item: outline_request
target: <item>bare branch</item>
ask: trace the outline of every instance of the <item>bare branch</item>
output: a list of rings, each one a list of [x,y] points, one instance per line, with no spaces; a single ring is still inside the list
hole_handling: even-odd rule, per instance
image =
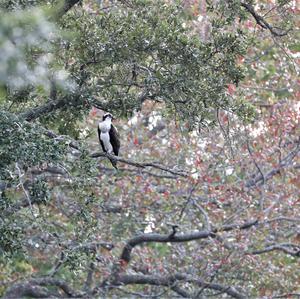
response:
[[[300,298],[300,293],[283,293],[285,294],[281,294],[271,297],[272,299],[279,298]]]
[[[300,257],[300,246],[295,244],[274,244],[276,245],[269,246],[260,250],[255,250],[250,252],[251,254],[256,255],[265,253],[277,250],[279,251],[283,251],[283,252],[296,257]],[[292,247],[294,249],[289,249],[288,247]],[[287,246],[288,245],[290,246]]]
[[[295,218],[280,216],[282,217],[273,218],[265,221],[262,223],[269,223],[282,221],[291,222],[300,223],[300,218]]]
[[[95,269],[95,264],[92,260],[90,263],[89,261],[89,264],[87,276],[83,289],[86,293],[87,292],[91,290],[91,288],[93,281],[93,277]]]
[[[271,33],[271,34],[275,36],[280,37],[287,35],[292,29],[291,28],[285,31],[280,29],[276,29],[272,26],[261,16],[256,12],[253,6],[253,5],[246,3],[242,2],[241,5],[243,7],[253,16],[259,26],[260,26],[264,29],[268,29]]]
[[[126,274],[118,276],[118,283],[127,285],[128,284],[146,284],[171,287],[177,282],[186,282],[194,284],[200,287],[204,287],[210,289],[219,291],[227,294],[234,298],[246,298],[246,296],[240,292],[237,291],[234,287],[230,286],[225,286],[220,284],[214,283],[210,283],[206,282],[201,279],[182,274],[178,274],[166,276],[152,275],[124,275]],[[173,287],[172,289],[177,292],[176,288]]]
[[[185,203],[179,215],[178,220],[179,221],[181,220],[185,210],[189,204],[192,199],[192,196],[198,184],[198,182],[196,182],[192,187],[190,190],[189,194]]]
[[[118,167],[118,171],[126,172],[135,174],[136,175],[142,175],[144,174],[158,178],[167,179],[178,179],[178,176],[174,175],[170,175],[164,174],[166,175],[154,173],[146,170],[136,169],[122,168]],[[100,167],[99,169],[108,173],[112,173],[116,171],[112,168],[104,167]]]
[[[145,233],[132,238],[132,239],[128,240],[124,248],[120,257],[120,260],[124,261],[128,263],[130,261],[131,257],[131,253],[134,247],[143,243],[157,242],[162,243],[172,242],[173,243],[186,242],[194,240],[197,240],[214,236],[214,233],[209,231],[203,230],[205,231],[200,231],[183,234],[177,234],[173,235],[172,233],[170,234]]]
[[[164,298],[160,296],[164,295],[168,291],[167,289],[157,294],[154,294],[146,295],[139,292],[128,291],[128,290],[121,288],[123,287],[119,287],[116,289],[128,295],[132,295],[137,297],[138,298],[152,298],[150,299],[159,298]],[[185,297],[191,297],[189,296],[182,296]]]
[[[166,242],[176,243],[185,242],[202,239],[210,237],[215,237],[216,232],[227,231],[237,229],[242,230],[247,229],[259,223],[256,218],[255,220],[251,220],[243,223],[244,224],[237,224],[225,225],[220,228],[215,228],[210,231],[206,230],[199,231],[187,233],[176,234],[172,234],[145,233],[132,238],[132,239],[128,240],[120,256],[120,260],[124,261],[127,263],[131,260],[131,253],[134,247],[143,243],[149,243],[153,242],[168,243]]]
[[[112,159],[116,161],[120,162],[133,166],[141,168],[151,167],[170,173],[174,175],[185,177],[188,177],[188,174],[185,172],[181,170],[176,170],[168,168],[162,165],[150,162],[137,162],[123,158],[118,156],[114,156],[106,153],[101,152],[95,152],[97,153],[92,153],[91,156],[93,158],[103,157],[107,157],[108,159]]]
[[[213,232],[228,231],[235,230],[233,229],[238,229],[242,230],[251,228],[251,227],[259,224],[259,223],[258,219],[253,219],[255,220],[250,220],[245,222],[242,224],[235,224],[225,225],[223,226],[219,229],[214,229]]]
[[[46,288],[42,288],[48,286],[54,286],[60,289],[69,297],[81,297],[82,293],[72,290],[66,282],[60,279],[50,278],[40,278],[38,279],[31,279],[27,281],[21,283],[17,283],[11,286],[6,292],[3,298],[7,299],[25,297],[25,296],[37,298],[46,298],[56,296],[61,297],[56,293],[51,292]]]
[[[245,186],[248,188],[254,187],[258,184],[260,185],[265,182],[272,178],[274,176],[278,174],[284,168],[290,165],[293,161],[295,157],[299,154],[300,150],[300,138],[299,138],[296,143],[297,144],[295,148],[280,161],[279,165],[268,172],[264,174],[264,176],[263,177],[260,173],[252,178],[246,181]]]
[[[21,173],[21,170],[17,162],[16,161],[15,166],[18,172],[19,180],[19,184],[21,187],[25,195],[28,205],[30,208],[31,213],[34,218],[33,210],[32,205],[32,204],[29,193],[28,192],[25,188],[24,185],[23,178],[24,174]]]
[[[246,143],[247,145],[247,149],[252,160],[255,166],[260,174],[260,175],[262,179],[262,184],[266,183],[265,182],[265,177],[261,168],[258,164],[256,160],[253,155],[251,148],[250,147],[249,140],[248,138]]]

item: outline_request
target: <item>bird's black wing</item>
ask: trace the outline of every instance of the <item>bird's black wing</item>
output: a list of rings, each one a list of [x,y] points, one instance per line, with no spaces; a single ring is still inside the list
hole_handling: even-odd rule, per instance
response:
[[[106,152],[106,150],[104,146],[104,144],[101,139],[101,134],[100,136],[101,133],[101,131],[98,125],[98,135],[99,141],[104,152]]]
[[[118,156],[119,151],[120,147],[120,140],[118,132],[116,128],[111,124],[111,128],[109,132],[110,140],[110,142],[113,148],[113,151],[116,156]]]

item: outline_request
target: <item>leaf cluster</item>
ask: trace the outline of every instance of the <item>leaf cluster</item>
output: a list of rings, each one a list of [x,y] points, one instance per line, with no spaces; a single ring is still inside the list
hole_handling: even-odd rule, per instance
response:
[[[237,57],[245,53],[245,37],[237,32],[228,32],[220,26],[213,29],[208,41],[201,40],[197,34],[191,32],[189,22],[182,13],[182,7],[167,4],[163,1],[135,1],[133,7],[116,7],[109,11],[98,11],[93,15],[83,11],[71,13],[62,20],[62,29],[77,33],[59,51],[62,62],[67,60],[69,64],[68,69],[77,83],[85,91],[89,101],[98,100],[104,109],[110,111],[120,116],[127,116],[140,109],[146,98],[163,103],[171,115],[177,114],[179,118],[187,120],[193,124],[200,124],[206,120],[214,117],[214,109],[221,107],[227,110],[232,110],[233,105],[226,93],[228,83],[238,84],[243,77],[243,70],[236,62]]]
[[[49,139],[44,133],[45,133],[38,125],[26,123],[12,114],[2,111],[0,113],[0,137],[1,141],[0,154],[0,168],[1,170],[0,175],[1,179],[10,177],[13,178],[14,176],[9,170],[8,166],[12,166],[16,162],[20,162],[25,169],[41,165],[44,163],[54,163],[60,161],[66,150],[66,145],[61,142]]]

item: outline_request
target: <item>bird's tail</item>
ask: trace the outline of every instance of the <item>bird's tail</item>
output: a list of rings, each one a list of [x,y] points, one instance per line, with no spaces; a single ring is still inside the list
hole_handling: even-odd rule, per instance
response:
[[[109,158],[110,161],[113,167],[118,170],[117,163],[117,161],[112,158]]]
[[[112,153],[107,153],[106,151],[105,155],[110,161],[113,167],[118,170],[117,164],[117,160],[115,158],[114,160],[114,155],[110,154]]]

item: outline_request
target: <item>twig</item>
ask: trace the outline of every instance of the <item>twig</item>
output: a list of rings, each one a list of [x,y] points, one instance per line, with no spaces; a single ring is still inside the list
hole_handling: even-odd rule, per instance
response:
[[[180,214],[178,218],[178,221],[180,221],[183,215],[186,208],[189,204],[192,199],[193,192],[195,191],[197,184],[198,186],[198,180],[192,187],[190,191],[187,199],[182,209],[181,210]]]
[[[260,174],[262,178],[262,185],[266,184],[265,183],[265,178],[264,174],[262,170],[256,161],[251,150],[249,142],[249,140],[247,137],[247,148],[251,158],[255,166]],[[262,212],[264,208],[264,189],[262,190],[260,190],[261,197],[259,201],[260,205],[260,208]]]
[[[89,264],[89,267],[87,276],[83,289],[83,291],[87,292],[91,290],[91,288],[93,281],[93,276],[95,269],[95,264],[92,260]]]
[[[193,199],[192,201],[193,203],[198,209],[202,214],[204,216],[205,222],[205,227],[207,230],[211,230],[211,223],[208,215],[204,209],[202,208],[200,204],[199,204]]]
[[[18,172],[19,180],[20,183],[19,184],[21,187],[24,193],[27,200],[28,204],[29,205],[32,216],[35,217],[33,211],[31,200],[29,195],[26,189],[25,189],[22,177],[25,175],[23,174],[22,174],[21,170],[17,162],[16,161],[15,166]]]

